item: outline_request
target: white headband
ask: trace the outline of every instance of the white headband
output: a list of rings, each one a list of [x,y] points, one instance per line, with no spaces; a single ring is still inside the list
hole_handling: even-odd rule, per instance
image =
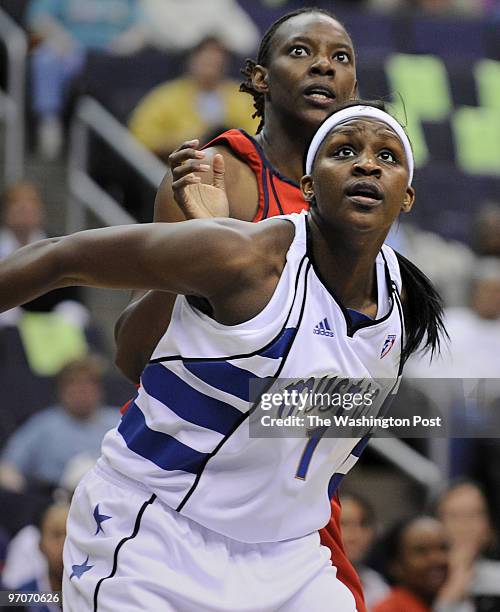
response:
[[[386,112],[374,107],[368,106],[361,105],[345,108],[333,114],[325,120],[318,130],[313,138],[308,150],[306,160],[306,173],[310,175],[317,152],[324,140],[331,131],[340,124],[344,123],[353,119],[363,118],[376,119],[386,124],[393,129],[403,144],[409,168],[409,176],[408,185],[411,185],[414,169],[414,161],[412,149],[408,137],[399,123],[390,115]]]

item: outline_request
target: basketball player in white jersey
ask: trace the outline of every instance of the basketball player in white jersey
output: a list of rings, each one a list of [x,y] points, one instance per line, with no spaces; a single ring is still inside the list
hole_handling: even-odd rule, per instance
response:
[[[0,310],[5,310],[59,286],[78,285],[166,290],[178,293],[171,324],[142,375],[139,393],[117,428],[106,435],[99,464],[81,482],[72,501],[65,552],[64,608],[69,611],[147,611],[282,612],[356,611],[353,595],[338,578],[327,549],[320,546],[318,531],[330,518],[329,497],[365,447],[368,438],[250,437],[248,423],[254,413],[249,391],[250,381],[273,378],[338,380],[341,387],[353,380],[363,388],[377,380],[380,400],[394,392],[405,359],[422,344],[436,350],[442,328],[440,299],[426,278],[411,264],[382,244],[395,218],[413,207],[413,159],[407,135],[393,118],[375,105],[361,103],[341,108],[322,124],[309,146],[301,188],[312,205],[310,213],[290,215],[255,224],[229,219],[119,227],[87,231],[30,245],[0,263]],[[172,185],[180,197],[199,199],[225,198],[223,182],[215,186],[201,185],[196,175],[187,175]]]

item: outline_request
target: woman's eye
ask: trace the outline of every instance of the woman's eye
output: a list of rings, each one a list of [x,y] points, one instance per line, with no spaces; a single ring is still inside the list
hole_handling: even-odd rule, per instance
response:
[[[336,157],[342,157],[340,158],[350,157],[355,155],[355,151],[352,147],[348,146],[343,146],[335,150],[334,155]]]
[[[350,59],[348,54],[345,52],[339,52],[335,54],[334,58],[338,61],[342,63],[348,63]]]
[[[308,53],[306,48],[302,46],[298,45],[291,47],[290,53],[292,56],[299,57],[303,57],[307,55]]]
[[[387,150],[384,150],[379,153],[379,157],[384,161],[390,162],[393,163],[397,162],[397,158],[396,157],[391,151]]]

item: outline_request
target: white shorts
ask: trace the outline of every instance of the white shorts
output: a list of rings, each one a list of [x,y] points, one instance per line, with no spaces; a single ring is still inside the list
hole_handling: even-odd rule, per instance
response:
[[[346,586],[336,578],[336,571],[330,561],[330,551],[321,545],[317,532],[299,539],[259,544],[242,543],[207,529],[169,508],[139,484],[98,465],[85,476],[75,492],[68,520],[68,532],[64,550],[63,602],[65,612],[237,612],[356,612],[354,597]]]

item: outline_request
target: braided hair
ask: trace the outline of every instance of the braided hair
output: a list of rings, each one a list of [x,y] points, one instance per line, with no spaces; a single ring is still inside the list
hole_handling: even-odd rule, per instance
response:
[[[246,58],[244,66],[240,71],[246,78],[240,85],[239,91],[250,94],[253,97],[255,112],[252,117],[259,117],[261,120],[257,129],[257,134],[261,131],[265,123],[264,108],[265,96],[256,90],[252,82],[252,78],[256,65],[268,66],[272,41],[276,32],[282,24],[299,15],[309,13],[316,13],[325,15],[341,23],[337,17],[331,12],[325,9],[314,7],[308,7],[292,11],[287,13],[273,23],[265,33],[260,44],[256,60],[250,58]]]

